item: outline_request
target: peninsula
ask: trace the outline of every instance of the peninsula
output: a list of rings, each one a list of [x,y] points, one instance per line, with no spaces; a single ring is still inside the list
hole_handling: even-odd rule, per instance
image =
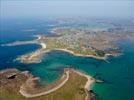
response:
[[[15,59],[18,60],[23,63],[40,63],[41,61],[41,59],[44,53],[49,52],[53,50],[60,50],[71,53],[72,54],[77,56],[92,57],[98,59],[103,59],[103,60],[107,59],[107,57],[111,55],[114,56],[118,56],[121,52],[118,46],[117,44],[116,46],[116,41],[120,40],[121,39],[134,39],[134,36],[131,34],[124,34],[120,32],[118,32],[117,31],[115,28],[114,32],[115,30],[117,32],[116,34],[113,32],[112,33],[107,30],[91,29],[84,29],[66,28],[55,28],[51,30],[51,34],[48,36],[41,35],[37,35],[38,38],[30,41],[19,41],[1,45],[4,46],[13,46],[29,44],[38,44],[42,47],[33,52],[19,56],[19,57]]]
[[[95,79],[90,76],[84,74],[80,72],[73,69],[67,68],[65,68],[63,73],[59,79],[55,82],[49,85],[45,86],[40,85],[38,80],[39,80],[38,78],[34,77],[28,72],[26,71],[22,72],[16,69],[10,69],[4,70],[0,72],[0,95],[1,93],[0,98],[4,100],[6,97],[6,99],[15,100],[45,100],[50,100],[51,97],[51,100],[92,100],[93,96],[94,96],[90,91],[92,83],[96,82],[95,81]]]

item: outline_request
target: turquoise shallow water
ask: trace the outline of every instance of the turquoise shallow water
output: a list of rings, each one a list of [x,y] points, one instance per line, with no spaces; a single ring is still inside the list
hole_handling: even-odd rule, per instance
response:
[[[122,41],[125,43],[121,43],[122,48],[124,52],[123,51],[123,55],[115,58],[110,58],[108,59],[109,63],[103,61],[90,58],[82,57],[77,57],[67,53],[59,51],[53,51],[48,53],[44,55],[43,62],[40,64],[34,65],[30,65],[29,67],[33,74],[39,76],[45,84],[45,81],[50,82],[54,81],[57,78],[61,69],[68,66],[75,68],[85,73],[93,76],[97,78],[105,80],[105,83],[99,84],[98,83],[93,85],[92,88],[98,96],[100,100],[133,100],[134,96],[133,97],[134,89],[134,85],[133,87],[134,79],[134,69],[133,65],[134,59],[133,53],[134,55],[134,47],[131,45],[134,45],[134,42]]]
[[[19,55],[21,55],[35,50],[41,46],[35,45],[29,45],[13,47],[0,47],[0,69],[10,68],[14,68],[14,67],[20,70],[27,70],[31,72],[34,76],[39,77],[40,77],[41,81],[42,84],[46,84],[50,83],[54,81],[58,78],[64,67],[72,67],[94,77],[105,80],[105,82],[100,84],[96,83],[91,87],[98,96],[99,100],[134,100],[134,71],[134,46],[134,41],[120,41],[119,44],[123,51],[123,55],[122,55],[118,57],[110,57],[107,62],[104,61],[91,58],[83,57],[77,57],[65,52],[57,51],[53,51],[43,55],[42,63],[36,64],[22,64],[18,62],[13,62],[13,58],[14,59]],[[23,37],[19,37],[19,33],[20,34],[24,33],[18,29],[13,28],[9,29],[6,25],[5,27],[1,29],[1,43],[18,40],[25,40],[31,37],[34,33],[34,32],[30,34],[26,33],[21,36]],[[40,29],[40,30],[45,31],[45,29],[41,28]],[[39,23],[33,22],[38,26]],[[29,27],[27,26],[25,27],[23,25],[23,29],[24,28]],[[10,31],[11,33],[12,34],[8,35]],[[30,27],[32,28],[31,24],[29,26]]]

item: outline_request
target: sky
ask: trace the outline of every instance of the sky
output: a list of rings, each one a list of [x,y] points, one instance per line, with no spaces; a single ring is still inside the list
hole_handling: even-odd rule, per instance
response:
[[[37,17],[54,16],[58,16],[62,17],[67,16],[71,17],[72,16],[77,16],[96,17],[124,17],[122,18],[134,17],[134,0],[0,0],[0,13],[1,18],[6,18],[25,17]]]

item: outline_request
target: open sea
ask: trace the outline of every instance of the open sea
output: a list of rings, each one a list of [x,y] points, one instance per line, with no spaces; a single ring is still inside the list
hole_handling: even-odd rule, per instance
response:
[[[102,79],[106,82],[102,83],[96,83],[92,85],[92,90],[97,94],[98,98],[98,100],[134,100],[134,41],[119,41],[118,44],[121,48],[123,52],[124,53],[120,56],[116,57],[109,57],[108,62],[92,58],[82,57],[78,57],[62,51],[54,51],[44,54],[42,62],[38,64],[25,64],[14,61],[14,59],[18,56],[34,51],[41,47],[38,45],[28,45],[9,47],[4,47],[0,46],[0,70],[10,68],[16,68],[22,71],[28,70],[31,73],[35,76],[40,78],[42,84],[48,84],[54,81],[60,76],[61,72],[64,67],[72,67],[85,73],[99,79]],[[22,41],[27,40],[34,39],[33,35],[42,34],[49,35],[50,33],[50,29],[54,28],[55,27],[63,26],[63,24],[59,23],[55,20],[45,19],[46,20],[36,19],[11,19],[13,20],[7,19],[5,19],[1,21],[0,30],[0,45],[2,44],[11,42],[16,41]],[[100,28],[111,27],[106,25],[89,23],[88,27],[94,28],[102,27]],[[66,26],[69,24],[65,25]],[[78,26],[73,26],[76,27]]]

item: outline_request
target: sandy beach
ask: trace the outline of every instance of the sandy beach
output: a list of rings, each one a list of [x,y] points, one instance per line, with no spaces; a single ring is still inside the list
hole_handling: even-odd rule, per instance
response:
[[[89,91],[91,89],[91,85],[95,82],[95,79],[90,76],[83,73],[79,71],[73,70],[73,71],[82,76],[87,78],[87,81],[84,88],[85,88],[85,91]],[[89,94],[86,92],[87,93],[86,100],[90,100],[88,99],[91,98]]]
[[[42,49],[46,49],[46,44],[44,43],[40,43],[40,44],[42,47]]]
[[[106,54],[104,57],[95,56],[93,55],[89,55],[77,54],[72,51],[65,49],[56,48],[52,50],[57,50],[67,52],[76,56],[86,57],[90,57],[102,60],[106,60],[107,58],[107,56],[110,56]]]

